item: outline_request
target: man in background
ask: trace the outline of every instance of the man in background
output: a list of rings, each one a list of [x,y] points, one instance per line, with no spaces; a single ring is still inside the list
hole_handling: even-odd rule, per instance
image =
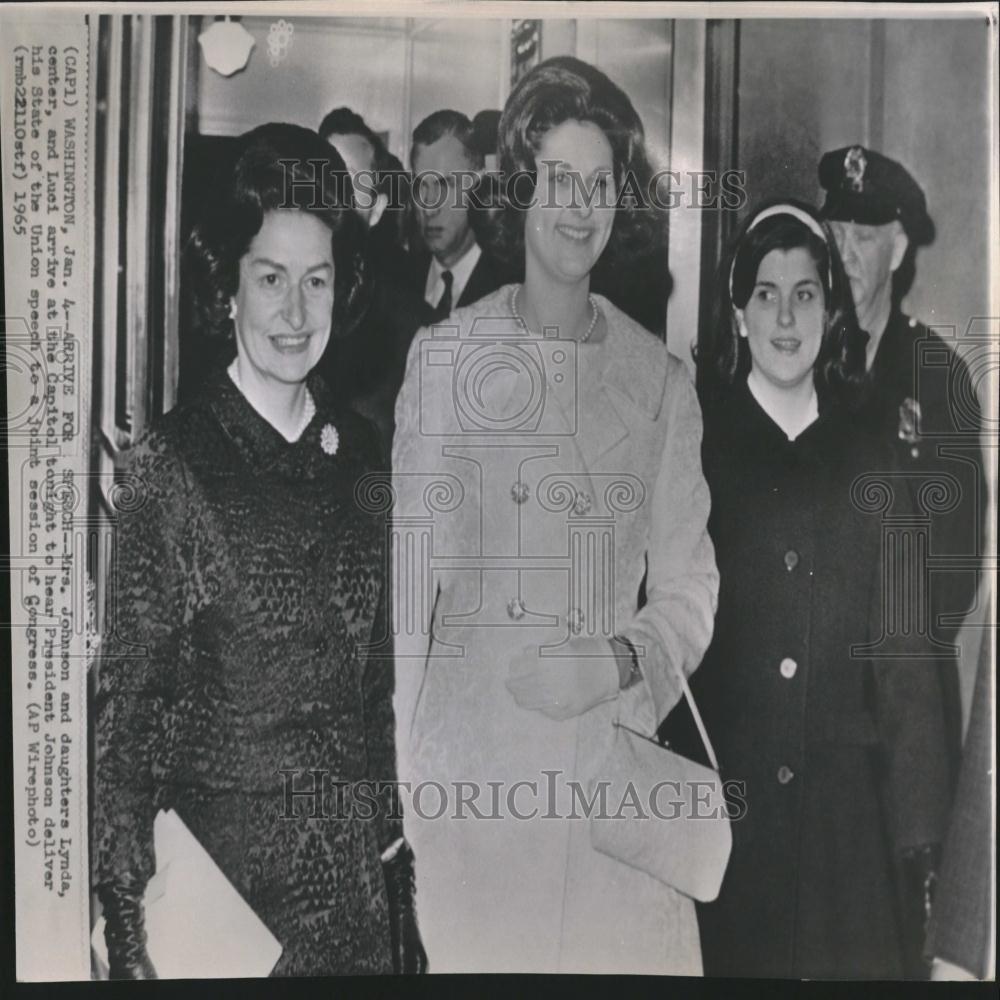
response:
[[[424,323],[441,322],[455,308],[475,302],[504,284],[504,270],[489,252],[480,247],[470,223],[468,208],[471,174],[482,174],[485,162],[484,152],[477,144],[475,127],[464,114],[453,110],[439,110],[422,120],[412,134],[411,166],[414,176],[415,215],[422,248],[414,248],[411,265],[412,282],[419,291],[425,304]]]
[[[905,476],[918,510],[930,528],[925,565],[917,564],[918,577],[909,593],[912,628],[925,628],[938,655],[943,704],[950,743],[952,775],[957,774],[962,742],[962,720],[957,637],[963,618],[975,601],[978,583],[978,561],[982,554],[986,488],[980,440],[980,410],[968,367],[955,349],[925,326],[902,312],[901,302],[914,280],[916,248],[931,243],[935,234],[922,189],[902,164],[857,144],[824,154],[818,167],[819,179],[826,194],[821,212],[833,230],[851,286],[859,324],[867,334],[867,373],[861,415],[863,423],[892,443]],[[936,857],[921,861],[928,873],[936,867]],[[920,958],[914,955],[909,974],[917,974]],[[960,330],[970,317],[953,317]]]
[[[355,188],[356,209],[369,226],[378,242],[395,246],[401,254],[405,247],[403,237],[409,181],[402,164],[386,147],[381,137],[370,128],[361,115],[347,107],[339,107],[327,114],[319,128],[320,135],[336,148],[345,162]]]
[[[921,323],[903,314],[900,303],[913,282],[917,248],[933,241],[934,229],[922,189],[902,164],[858,145],[829,152],[819,162],[819,179],[827,195],[821,211],[832,227],[851,285],[860,327],[867,332],[867,392],[863,412],[866,422],[894,444],[901,465],[911,476],[919,502],[920,482],[945,481],[949,497],[930,511],[930,632],[949,661],[946,676],[947,709],[954,742],[960,742],[961,721],[955,651],[950,648],[977,591],[977,559],[982,553],[985,500],[985,480],[980,442],[980,411],[968,367],[955,349]],[[960,330],[970,317],[952,318]]]
[[[407,278],[408,264],[402,238],[407,207],[404,198],[409,186],[400,161],[387,150],[380,136],[352,108],[338,107],[323,119],[318,133],[341,153],[355,187],[356,211],[368,226],[366,272],[369,306],[357,329],[344,340],[331,340],[318,368],[338,397],[374,422],[381,433],[386,459],[391,452],[395,399],[402,381],[408,349],[415,332],[424,320],[422,297],[414,293]]]

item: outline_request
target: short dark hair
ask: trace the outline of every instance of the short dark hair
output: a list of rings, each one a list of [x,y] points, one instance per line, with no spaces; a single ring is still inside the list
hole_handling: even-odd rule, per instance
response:
[[[409,175],[398,158],[390,152],[381,136],[372,130],[362,116],[348,107],[343,106],[334,109],[325,116],[320,126],[319,133],[328,142],[333,135],[358,135],[365,139],[372,148],[372,161],[369,168],[375,173],[374,188],[377,195],[384,195],[387,200],[387,208],[376,226],[369,234],[369,240],[376,244],[402,246],[404,239],[407,217],[411,207],[411,187]]]
[[[472,168],[481,170],[485,164],[483,152],[478,146],[476,130],[468,117],[459,111],[448,109],[444,109],[432,113],[421,121],[413,131],[410,159],[410,167],[414,169],[417,147],[430,145],[447,135],[452,135],[459,141]]]
[[[239,264],[262,225],[267,212],[282,209],[297,209],[315,216],[329,228],[335,266],[333,328],[335,337],[350,331],[357,321],[361,307],[364,266],[364,225],[353,210],[353,191],[346,167],[338,152],[317,133],[296,125],[270,122],[240,136],[233,157],[219,170],[210,196],[188,242],[186,252],[197,323],[205,333],[225,338],[232,336],[229,301],[239,287]]]
[[[370,128],[362,116],[348,107],[343,106],[334,109],[325,116],[318,130],[321,137],[328,141],[333,135],[359,135],[371,145],[373,152],[371,169],[376,172],[380,181],[384,175],[397,171],[401,166],[397,158],[391,154],[380,136]]]
[[[496,155],[499,135],[499,124],[502,113],[499,109],[483,109],[476,114],[472,120],[473,136],[474,145],[479,149],[483,156]]]
[[[498,257],[512,263],[524,255],[525,200],[518,191],[512,199],[510,189],[516,179],[527,177],[533,188],[538,179],[535,158],[543,138],[549,130],[569,120],[593,123],[603,131],[612,149],[614,177],[620,192],[627,176],[630,185],[638,184],[642,196],[638,203],[621,202],[616,208],[613,231],[597,268],[626,265],[662,245],[665,238],[665,219],[649,202],[648,194],[653,174],[646,150],[644,129],[639,116],[627,95],[600,70],[575,57],[561,56],[545,60],[527,73],[519,82],[508,99],[499,124],[498,146],[500,175],[504,181],[501,194],[503,210],[499,215],[489,243]]]
[[[347,135],[352,134],[361,135],[371,143],[374,147],[378,141],[377,137],[367,124],[361,115],[346,106],[341,106],[330,111],[323,119],[319,127],[318,132],[323,139],[328,140],[331,135]]]
[[[751,368],[751,357],[746,338],[740,336],[734,309],[743,309],[751,297],[761,262],[773,250],[807,249],[815,264],[823,286],[825,319],[821,345],[814,367],[814,381],[822,401],[834,397],[845,402],[853,401],[865,372],[864,336],[858,327],[851,291],[832,232],[811,207],[787,199],[759,206],[744,222],[720,266],[717,278],[715,319],[699,336],[695,352],[699,392],[705,405],[725,395],[733,385],[745,380]],[[764,211],[780,205],[789,206],[813,219],[824,238],[794,214],[779,212],[753,223]]]

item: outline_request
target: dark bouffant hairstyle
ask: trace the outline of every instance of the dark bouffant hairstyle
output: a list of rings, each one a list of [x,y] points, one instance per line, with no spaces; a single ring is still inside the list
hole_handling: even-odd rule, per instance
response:
[[[430,114],[419,123],[413,133],[410,160],[411,169],[413,170],[418,146],[432,144],[446,135],[452,135],[461,143],[472,169],[482,169],[485,162],[483,152],[477,144],[479,138],[473,124],[467,116],[455,110],[443,109]]]
[[[831,231],[810,206],[785,200],[762,205],[745,220],[728,253],[724,257],[718,273],[715,318],[708,328],[701,331],[695,351],[699,392],[705,405],[725,395],[731,387],[745,380],[751,368],[751,353],[746,339],[740,336],[734,309],[744,309],[751,297],[761,262],[773,250],[807,249],[815,264],[823,287],[825,319],[822,342],[814,367],[815,384],[821,400],[855,401],[865,373],[865,338],[858,326],[850,287]],[[808,216],[824,234],[823,239],[791,211],[771,214],[755,224],[755,220],[765,211],[784,205]]]
[[[614,175],[618,191],[636,191],[637,199],[622,198],[617,208],[612,233],[598,267],[624,266],[652,252],[665,241],[665,217],[648,203],[652,170],[646,151],[643,125],[628,96],[601,71],[581,60],[566,55],[545,60],[526,74],[513,90],[502,113],[498,135],[499,171],[504,182],[500,194],[503,209],[491,234],[491,247],[497,256],[510,263],[524,256],[525,187],[533,191],[537,179],[536,156],[547,131],[570,120],[594,123],[604,132],[612,149]]]
[[[335,270],[332,336],[343,336],[355,326],[363,309],[365,226],[353,209],[353,189],[344,163],[337,151],[312,130],[291,124],[273,123],[259,127],[239,137],[234,154],[218,173],[185,249],[197,324],[203,333],[225,339],[233,336],[229,302],[239,287],[239,263],[262,226],[266,212],[282,209],[298,209],[317,217],[330,229]]]

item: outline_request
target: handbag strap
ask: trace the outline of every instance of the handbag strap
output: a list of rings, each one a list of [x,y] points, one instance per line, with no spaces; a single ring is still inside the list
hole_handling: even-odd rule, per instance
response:
[[[683,692],[686,698],[712,767],[715,771],[719,771],[718,762],[704,723],[690,688],[686,677],[680,668],[674,665],[675,670],[679,678]]]

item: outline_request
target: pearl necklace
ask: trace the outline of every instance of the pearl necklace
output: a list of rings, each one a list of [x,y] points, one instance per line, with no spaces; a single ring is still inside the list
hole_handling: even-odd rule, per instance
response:
[[[312,395],[306,387],[305,391],[306,397],[302,415],[293,436],[289,437],[279,431],[291,444],[298,441],[315,415],[316,409]],[[264,415],[248,396],[242,385],[238,373],[237,363],[235,359],[226,371],[235,386],[255,410],[262,416]]]
[[[598,307],[593,295],[588,294],[588,302],[591,308],[592,314],[591,319],[586,331],[579,341],[580,344],[587,343],[594,331],[596,327],[599,314]],[[510,307],[514,317],[521,320],[527,328],[527,323],[519,313],[517,307],[517,298],[519,294],[521,286],[515,286],[512,290],[510,298]]]

